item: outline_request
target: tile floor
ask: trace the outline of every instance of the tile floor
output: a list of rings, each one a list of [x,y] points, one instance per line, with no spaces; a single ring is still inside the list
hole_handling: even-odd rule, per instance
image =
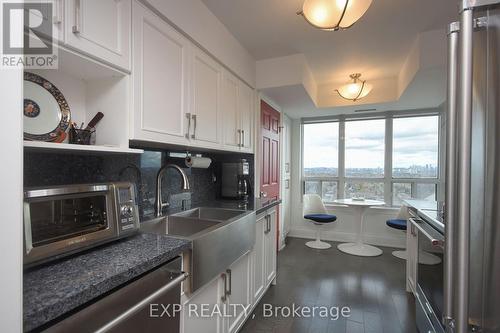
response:
[[[277,285],[269,288],[240,332],[245,333],[284,332],[324,333],[328,332],[345,333],[410,333],[417,332],[415,325],[415,309],[413,296],[405,292],[405,262],[392,256],[390,248],[383,248],[384,254],[378,257],[358,257],[342,253],[336,249],[337,243],[332,242],[332,248],[327,250],[315,250],[305,247],[305,239],[289,238],[285,249],[279,253]],[[263,303],[279,306],[289,306],[293,304],[305,306],[335,306],[340,308],[347,305],[350,309],[350,316],[333,320],[318,315],[314,318],[286,318],[282,316],[267,319],[263,315]]]

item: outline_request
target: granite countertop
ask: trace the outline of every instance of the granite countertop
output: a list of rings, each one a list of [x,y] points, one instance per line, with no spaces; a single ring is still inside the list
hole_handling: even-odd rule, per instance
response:
[[[148,271],[155,268],[172,259],[191,248],[191,242],[169,236],[141,233],[131,237],[113,242],[65,259],[29,270],[24,273],[23,284],[23,316],[24,330],[29,331],[54,319],[61,315],[82,305]]]

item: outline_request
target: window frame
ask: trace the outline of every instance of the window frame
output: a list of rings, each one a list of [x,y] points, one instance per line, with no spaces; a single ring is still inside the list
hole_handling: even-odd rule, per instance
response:
[[[384,199],[387,207],[399,207],[393,204],[393,187],[395,183],[411,183],[411,196],[416,194],[417,184],[434,184],[436,187],[436,200],[443,200],[444,194],[443,182],[444,176],[444,158],[445,146],[444,137],[445,120],[442,112],[434,109],[432,110],[421,110],[420,112],[396,111],[391,112],[375,113],[367,115],[344,115],[336,117],[303,118],[301,122],[300,135],[301,133],[301,172],[302,194],[305,193],[306,185],[306,181],[333,181],[337,182],[337,199],[341,199],[345,198],[345,184],[352,181],[357,182],[363,182],[384,183]],[[425,116],[437,116],[439,125],[438,128],[438,168],[437,177],[433,178],[428,177],[422,178],[394,178],[392,173],[393,151],[393,120],[403,118],[427,117]],[[358,177],[346,177],[345,172],[345,126],[347,121],[368,120],[374,120],[377,119],[385,119],[384,166],[384,173],[383,177],[370,178]],[[338,175],[330,177],[306,177],[304,173],[304,125],[325,122],[339,122],[338,131]],[[334,205],[335,202],[324,202],[328,205]]]

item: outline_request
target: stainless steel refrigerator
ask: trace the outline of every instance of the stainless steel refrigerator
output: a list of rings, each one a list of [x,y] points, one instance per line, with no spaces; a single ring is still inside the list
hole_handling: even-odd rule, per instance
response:
[[[445,219],[446,223],[445,238],[444,324],[448,332],[462,333],[467,332],[500,332],[500,1],[482,0],[460,0],[460,21],[449,26],[447,138],[446,191]]]

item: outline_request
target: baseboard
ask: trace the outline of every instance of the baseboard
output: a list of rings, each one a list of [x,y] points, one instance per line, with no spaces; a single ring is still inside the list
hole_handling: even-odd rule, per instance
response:
[[[370,235],[363,235],[364,242],[368,244],[380,246],[399,248],[406,249],[406,239],[400,239],[385,237]],[[321,240],[340,242],[354,242],[356,238],[356,235],[352,233],[340,232],[323,231],[321,234]],[[313,230],[301,228],[293,228],[288,235],[290,237],[302,238],[307,239],[315,239],[315,231]]]

